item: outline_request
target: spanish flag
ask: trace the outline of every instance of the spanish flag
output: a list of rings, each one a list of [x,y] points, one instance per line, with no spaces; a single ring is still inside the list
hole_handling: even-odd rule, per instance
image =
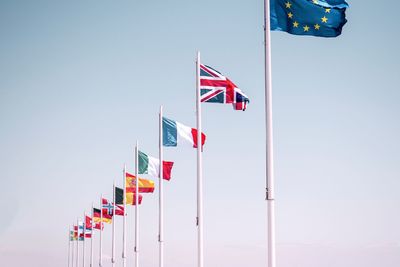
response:
[[[153,193],[155,188],[154,183],[153,181],[141,178],[139,178],[139,193]],[[135,178],[137,178],[133,175],[128,173],[126,173],[126,189],[127,199],[129,193],[135,193],[135,185],[136,183]]]

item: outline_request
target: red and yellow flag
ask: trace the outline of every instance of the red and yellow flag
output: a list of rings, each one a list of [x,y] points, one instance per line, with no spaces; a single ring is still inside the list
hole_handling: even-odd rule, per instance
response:
[[[139,189],[139,193],[153,193],[154,191],[155,185],[154,187],[154,182],[150,180],[141,178],[139,176]],[[128,197],[129,193],[135,193],[136,178],[134,175],[127,173],[126,174],[126,195],[128,200]],[[140,199],[140,194],[139,197]],[[140,200],[139,203],[140,205]]]

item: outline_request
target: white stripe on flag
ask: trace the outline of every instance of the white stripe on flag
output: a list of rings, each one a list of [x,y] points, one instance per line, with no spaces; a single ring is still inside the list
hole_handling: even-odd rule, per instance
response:
[[[194,143],[194,142],[192,134],[192,128],[184,125],[178,122],[176,122],[177,130],[177,144],[178,146],[183,144],[184,143],[189,142],[193,147]]]

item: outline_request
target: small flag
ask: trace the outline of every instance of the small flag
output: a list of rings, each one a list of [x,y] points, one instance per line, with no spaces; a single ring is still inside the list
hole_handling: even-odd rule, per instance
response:
[[[270,0],[270,14],[271,30],[284,31],[296,35],[307,35],[325,37],[335,37],[341,34],[342,28],[347,21],[345,17],[345,12],[348,5],[344,0]]]
[[[83,241],[84,239],[84,223],[80,221],[78,223],[79,228],[78,233],[79,237],[79,241]]]
[[[96,208],[93,208],[93,220],[96,224],[94,228],[100,230],[100,222],[101,224],[101,228],[104,229],[104,226],[102,222],[101,221],[101,210]],[[106,220],[103,216],[103,222],[106,222],[107,218]]]
[[[104,229],[104,224],[100,222],[101,218],[100,211],[100,209],[93,208],[93,219],[88,216],[86,216],[86,221],[87,225],[88,223],[90,224],[92,229],[96,229],[101,230],[99,229]]]
[[[235,110],[245,110],[249,102],[249,98],[231,81],[226,77],[216,70],[208,66],[201,64],[200,67],[200,86],[201,102],[219,103],[232,104]]]
[[[120,204],[123,205],[123,191],[125,191],[121,188],[115,187],[115,202],[116,204]]]
[[[86,215],[85,216],[85,220],[86,228],[88,229],[92,229],[92,221],[91,217],[90,217]]]
[[[115,188],[115,205],[116,203],[115,215],[124,216],[123,196],[123,189],[116,187]]]
[[[194,148],[197,148],[197,129],[186,126],[180,123],[167,118],[163,116],[163,146],[170,147],[175,147],[179,144],[186,142],[190,143]],[[202,132],[202,146],[204,145],[206,138],[205,134]]]
[[[113,204],[106,199],[103,198],[102,201],[102,210],[103,222],[110,224],[111,224],[112,220],[113,212]]]
[[[154,191],[154,182],[150,180],[139,178],[139,190],[138,188],[139,193],[153,193]],[[131,174],[127,173],[126,174],[126,192],[129,193],[135,193],[135,184],[136,186],[135,176]]]
[[[86,215],[85,216],[85,238],[91,238],[92,234],[92,222],[90,217]]]
[[[85,238],[91,238],[92,236],[92,229],[86,228],[85,231]]]
[[[96,208],[93,208],[93,221],[96,223],[101,222],[101,210]]]
[[[158,177],[159,173],[159,159],[150,156],[141,151],[139,151],[139,174],[147,174],[154,177]],[[172,168],[174,163],[169,161],[163,161],[163,179],[168,180],[170,180],[171,176]]]
[[[83,222],[78,222],[78,226],[76,225],[74,225],[74,237],[76,241],[78,238],[78,241],[83,241],[84,237],[83,230],[84,232],[84,229]]]
[[[76,241],[75,231],[74,230],[70,230],[70,241]]]

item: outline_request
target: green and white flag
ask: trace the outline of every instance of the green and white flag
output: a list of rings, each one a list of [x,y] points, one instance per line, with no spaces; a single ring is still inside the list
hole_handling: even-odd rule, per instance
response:
[[[139,174],[147,174],[153,177],[158,177],[159,175],[159,159],[150,156],[141,151],[139,151]],[[172,169],[174,162],[167,161],[163,161],[163,179],[168,180],[170,180],[171,176]]]

